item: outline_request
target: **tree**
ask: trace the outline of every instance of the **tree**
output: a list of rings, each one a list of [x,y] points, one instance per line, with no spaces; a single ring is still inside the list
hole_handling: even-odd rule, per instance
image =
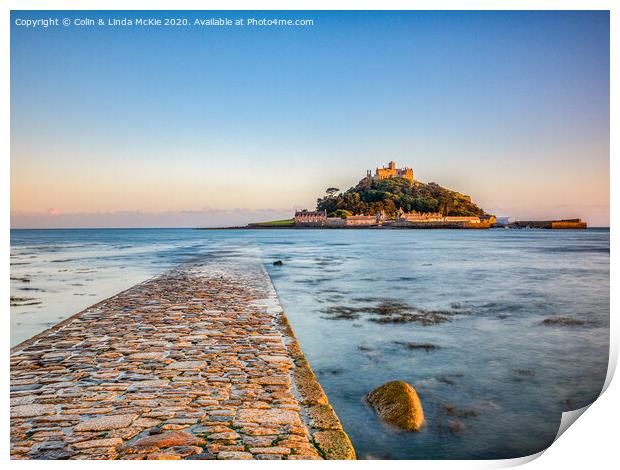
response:
[[[398,211],[396,205],[392,199],[388,199],[384,202],[383,207],[383,209],[385,213],[388,217],[395,217]]]
[[[329,217],[338,217],[344,219],[353,215],[350,211],[343,209],[338,209],[333,212],[329,214]]]
[[[339,188],[328,188],[324,197],[317,199],[317,210],[325,211],[329,214],[335,213],[342,214],[344,210],[351,214],[375,215],[383,210],[388,216],[392,217],[401,209],[406,212],[416,211],[424,213],[429,212],[440,212],[445,215],[472,216],[485,215],[485,211],[472,202],[469,196],[442,187],[436,183],[425,184],[420,182],[412,183],[408,180],[401,178],[390,178],[381,180],[365,177],[357,185],[340,194],[336,194]]]

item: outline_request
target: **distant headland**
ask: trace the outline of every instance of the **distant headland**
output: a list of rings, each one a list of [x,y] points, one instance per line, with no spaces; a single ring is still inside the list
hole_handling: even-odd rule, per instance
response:
[[[425,183],[415,179],[413,168],[408,167],[398,168],[393,160],[385,166],[376,168],[374,172],[367,170],[366,175],[354,186],[343,192],[337,187],[327,187],[325,195],[317,199],[316,210],[307,209],[296,211],[293,218],[266,222],[251,223],[244,227],[233,228],[398,228],[431,229],[443,228],[456,229],[486,229],[498,226],[513,228],[586,229],[588,225],[579,219],[572,219],[537,221],[519,221],[511,223],[499,223],[495,215],[488,213],[473,202],[470,196],[441,186],[435,182]]]

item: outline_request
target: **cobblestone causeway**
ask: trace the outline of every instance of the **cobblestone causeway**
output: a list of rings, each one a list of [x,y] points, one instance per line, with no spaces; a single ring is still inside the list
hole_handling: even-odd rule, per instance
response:
[[[355,459],[353,448],[299,347],[279,304],[273,285],[260,262],[232,257],[181,266],[91,307],[12,349],[11,357],[11,458],[20,459]]]

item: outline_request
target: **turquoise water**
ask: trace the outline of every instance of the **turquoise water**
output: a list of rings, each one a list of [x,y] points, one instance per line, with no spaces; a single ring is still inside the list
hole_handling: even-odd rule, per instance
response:
[[[239,253],[262,257],[301,344],[361,458],[511,458],[530,454],[546,448],[556,435],[562,411],[579,408],[593,401],[600,391],[606,374],[609,342],[609,230],[568,231],[520,230],[463,231],[311,230],[214,231],[181,229],[15,230],[11,231],[11,296],[20,299],[11,309],[11,336],[13,345],[96,302],[179,263],[190,260]],[[415,386],[423,402],[427,424],[420,433],[399,432],[383,425],[363,402],[363,395],[388,380],[405,380]],[[273,266],[274,260],[283,260],[283,266]]]

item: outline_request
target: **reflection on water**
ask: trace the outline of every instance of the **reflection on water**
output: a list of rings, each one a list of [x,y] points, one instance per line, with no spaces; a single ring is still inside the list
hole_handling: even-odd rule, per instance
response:
[[[14,230],[11,234],[11,336],[14,345],[77,311],[181,262],[203,257],[249,255],[263,258],[298,338],[361,458],[506,458],[530,454],[547,446],[556,434],[562,411],[590,404],[600,390],[606,373],[609,335],[609,230],[567,231],[424,231],[322,230],[204,231],[176,229],[137,230]],[[419,433],[401,433],[382,425],[362,400],[364,394],[386,381],[404,379],[416,387],[424,405],[427,426]],[[282,259],[281,267],[272,263]]]

